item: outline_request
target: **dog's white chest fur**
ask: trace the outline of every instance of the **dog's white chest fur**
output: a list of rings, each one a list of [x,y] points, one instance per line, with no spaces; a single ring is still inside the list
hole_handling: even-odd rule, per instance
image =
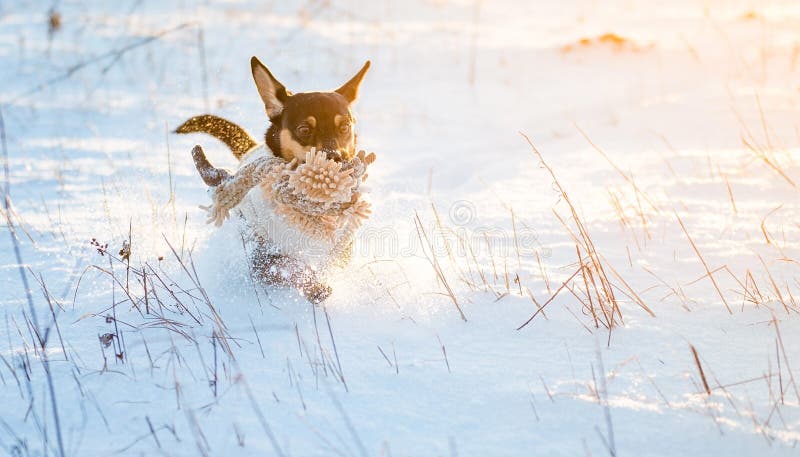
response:
[[[335,247],[334,243],[326,240],[312,237],[288,223],[284,217],[275,213],[275,203],[265,198],[264,193],[260,186],[256,186],[250,190],[242,201],[236,208],[243,219],[248,231],[267,242],[279,253],[290,255],[311,266],[321,268],[330,259]],[[267,156],[272,156],[272,152],[267,147],[262,145],[248,152],[241,160],[240,168],[256,159]]]

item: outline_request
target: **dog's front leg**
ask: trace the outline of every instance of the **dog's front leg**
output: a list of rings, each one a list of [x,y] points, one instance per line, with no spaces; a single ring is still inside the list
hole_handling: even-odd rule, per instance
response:
[[[291,256],[270,251],[264,243],[259,243],[253,254],[252,266],[254,276],[265,284],[284,287],[293,287],[299,290],[311,303],[319,304],[330,296],[332,289],[320,280],[316,271]]]

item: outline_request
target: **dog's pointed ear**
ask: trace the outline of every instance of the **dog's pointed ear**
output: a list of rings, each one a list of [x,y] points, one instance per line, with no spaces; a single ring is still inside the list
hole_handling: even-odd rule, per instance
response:
[[[357,98],[360,85],[364,76],[372,63],[368,60],[357,74],[347,82],[335,91],[344,97],[349,103],[353,103]]]
[[[264,103],[267,114],[270,119],[273,119],[281,114],[285,101],[291,94],[271,73],[267,68],[256,56],[251,57],[251,68],[254,81],[258,91]]]

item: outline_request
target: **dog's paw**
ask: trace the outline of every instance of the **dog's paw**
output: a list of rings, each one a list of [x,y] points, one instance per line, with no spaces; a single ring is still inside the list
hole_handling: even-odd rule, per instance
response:
[[[307,300],[313,304],[319,304],[326,300],[332,293],[332,288],[325,284],[316,282],[303,287],[302,292],[304,296]]]
[[[376,161],[377,156],[372,152],[371,151],[368,155],[365,150],[362,150],[358,152],[357,156],[363,164],[368,166],[369,165]]]

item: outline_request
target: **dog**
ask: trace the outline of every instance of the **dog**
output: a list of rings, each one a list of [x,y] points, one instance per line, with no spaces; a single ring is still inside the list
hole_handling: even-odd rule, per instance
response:
[[[182,134],[199,132],[209,134],[226,144],[243,166],[257,158],[269,154],[291,161],[304,162],[308,151],[313,149],[324,152],[329,160],[348,162],[356,156],[355,118],[350,109],[358,97],[360,85],[370,65],[370,60],[347,82],[334,91],[291,93],[255,55],[251,60],[251,72],[258,93],[264,105],[269,122],[263,145],[259,145],[242,127],[225,119],[209,114],[192,117],[179,126],[174,132]],[[253,236],[255,243],[252,256],[252,270],[255,277],[268,285],[295,287],[312,303],[320,303],[330,296],[332,289],[322,281],[318,269],[325,264],[334,247],[315,239],[311,239],[278,217],[257,193],[251,191],[240,205],[239,211],[245,221],[259,221],[259,227],[254,228]],[[215,167],[207,159],[201,148],[196,147],[192,152],[196,168],[207,186],[217,186],[231,174]],[[351,244],[346,250],[349,257]]]

